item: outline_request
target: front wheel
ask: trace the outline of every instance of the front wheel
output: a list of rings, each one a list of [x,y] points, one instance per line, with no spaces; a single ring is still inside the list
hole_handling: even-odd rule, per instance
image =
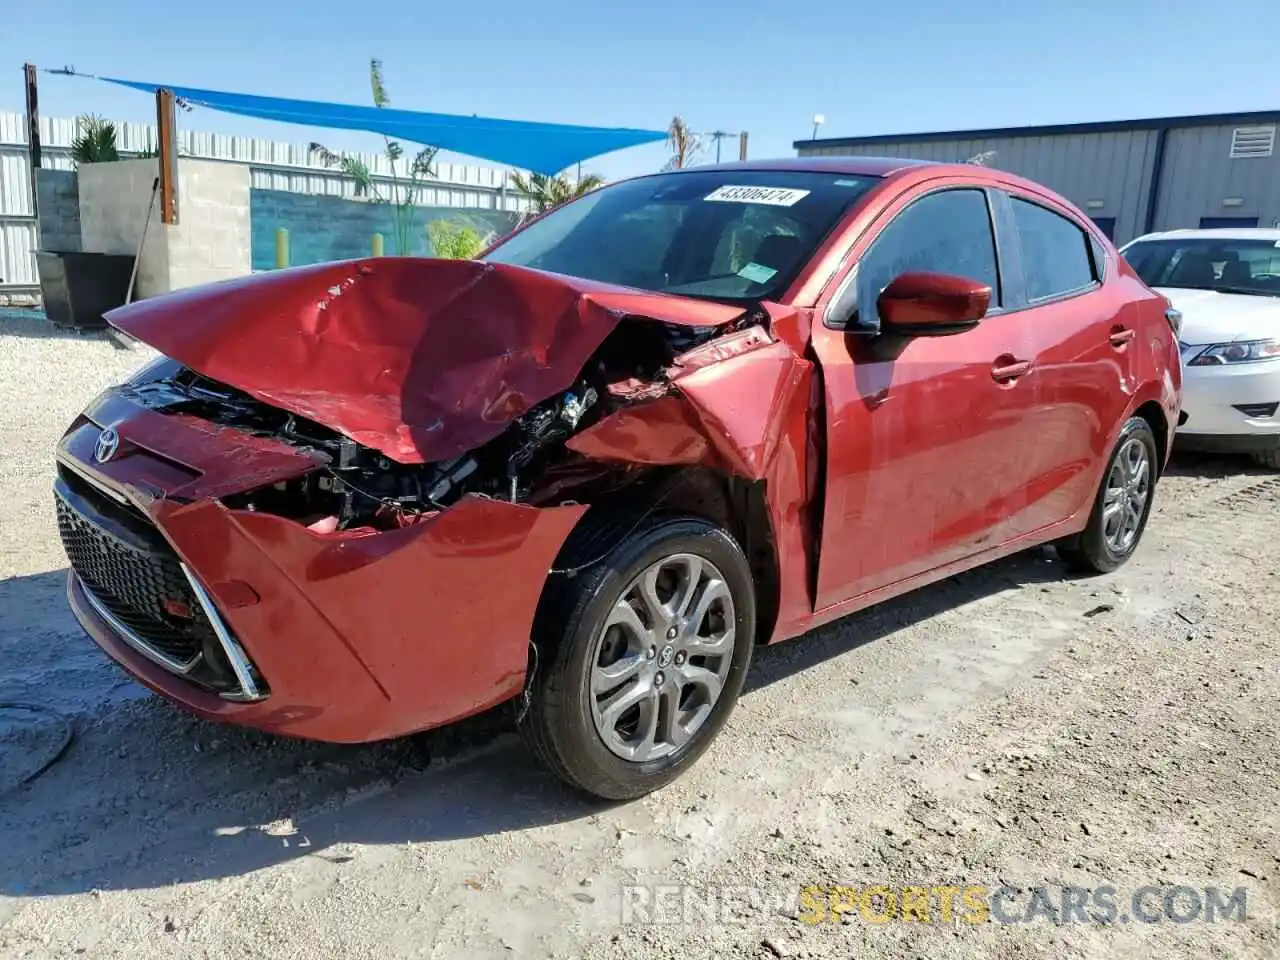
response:
[[[544,763],[570,784],[612,801],[637,798],[670,782],[693,763],[725,724],[742,688],[754,644],[755,600],[750,567],[735,539],[714,524],[692,516],[653,519],[615,545],[603,559],[574,576],[553,575],[535,640],[541,667],[536,662],[520,731]]]
[[[1154,433],[1146,420],[1140,417],[1133,417],[1124,425],[1109,460],[1086,529],[1076,536],[1058,544],[1058,551],[1073,568],[1085,572],[1106,573],[1117,569],[1131,557],[1140,542],[1150,513],[1157,476],[1157,445]]]

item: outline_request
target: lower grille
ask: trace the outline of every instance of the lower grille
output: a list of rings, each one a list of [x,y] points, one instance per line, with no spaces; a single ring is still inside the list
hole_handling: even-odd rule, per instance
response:
[[[169,551],[116,537],[82,517],[61,497],[56,498],[58,528],[71,566],[88,591],[119,621],[182,672],[188,672],[201,657],[206,639],[213,639],[213,631],[201,613],[177,558]]]
[[[92,605],[122,638],[149,659],[205,688],[233,699],[257,699],[266,694],[265,687],[219,616],[206,591],[194,580],[163,536],[144,515],[103,495],[95,486],[70,470],[60,468],[55,494],[58,527],[67,556]]]
[[[1280,406],[1280,402],[1270,402],[1272,403],[1248,404],[1244,404],[1234,405],[1234,408],[1245,416],[1252,419],[1263,419],[1273,417]]]

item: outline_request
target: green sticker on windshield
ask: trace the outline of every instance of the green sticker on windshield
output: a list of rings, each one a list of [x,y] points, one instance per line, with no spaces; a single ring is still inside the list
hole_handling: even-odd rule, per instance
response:
[[[754,262],[750,262],[737,272],[739,276],[751,282],[759,284],[767,283],[771,279],[777,274],[777,270]]]

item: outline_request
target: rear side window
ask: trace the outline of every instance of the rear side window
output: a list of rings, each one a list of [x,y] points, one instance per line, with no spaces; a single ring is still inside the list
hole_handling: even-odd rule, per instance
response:
[[[908,206],[883,230],[859,262],[859,303],[874,304],[886,285],[901,274],[911,272],[931,272],[960,276],[991,286],[993,307],[1001,302],[995,243],[986,195],[978,189],[953,189],[926,195]]]
[[[1021,240],[1027,295],[1032,302],[1085,290],[1095,282],[1091,248],[1087,234],[1072,221],[1039,205],[1012,197],[1013,214]]]

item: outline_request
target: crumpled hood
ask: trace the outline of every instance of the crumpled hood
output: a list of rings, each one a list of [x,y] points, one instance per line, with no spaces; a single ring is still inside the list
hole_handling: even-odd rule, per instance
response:
[[[1199,345],[1280,337],[1280,297],[1227,293],[1212,290],[1158,287],[1154,289],[1169,300],[1184,316],[1180,339],[1184,344]]]
[[[742,308],[613,286],[512,266],[469,261],[410,258],[374,258],[287,269],[180,291],[113,310],[105,316],[113,326],[194,370],[276,406],[329,427],[404,464],[447,460],[489,441],[533,405],[573,386],[590,356],[624,316],[637,316],[683,326],[721,326],[742,315]]]

